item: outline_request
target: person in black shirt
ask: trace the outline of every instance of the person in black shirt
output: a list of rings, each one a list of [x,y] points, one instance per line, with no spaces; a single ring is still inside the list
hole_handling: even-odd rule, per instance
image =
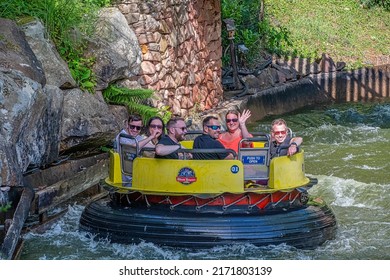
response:
[[[203,121],[203,134],[195,138],[193,148],[196,149],[225,149],[225,147],[217,140],[220,134],[221,130],[221,126],[217,118],[213,116],[207,116]],[[193,159],[208,159],[212,160],[219,159],[233,159],[233,154],[225,152],[227,153],[193,153]]]
[[[169,120],[166,126],[167,130],[167,134],[160,139],[155,148],[155,158],[176,159],[182,158],[182,155],[179,155],[178,151],[180,148],[184,148],[179,142],[183,140],[187,131],[187,127],[183,118],[174,118]],[[186,158],[191,158],[191,154],[186,154]]]

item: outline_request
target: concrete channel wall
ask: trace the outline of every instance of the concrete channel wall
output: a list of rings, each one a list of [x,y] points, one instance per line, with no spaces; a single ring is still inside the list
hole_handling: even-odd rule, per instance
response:
[[[226,111],[232,108],[240,109],[250,109],[252,113],[251,121],[257,121],[263,119],[265,116],[286,114],[305,107],[324,104],[337,103],[360,102],[379,102],[390,99],[390,65],[384,65],[371,68],[365,68],[352,71],[342,71],[326,73],[312,74],[298,80],[281,84],[243,97],[225,101],[220,108],[213,110],[223,120]]]

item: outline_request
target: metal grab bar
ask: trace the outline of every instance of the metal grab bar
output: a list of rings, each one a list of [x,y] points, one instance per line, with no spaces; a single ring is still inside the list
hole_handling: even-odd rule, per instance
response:
[[[192,153],[190,154],[197,153],[229,153],[233,154],[234,158],[237,159],[237,154],[234,150],[230,149],[199,149],[201,148],[195,149],[183,149],[181,148],[176,151],[185,155],[185,153]],[[154,152],[155,150],[155,148],[149,147],[143,147],[142,149],[141,147],[140,153],[142,154],[143,151],[147,151]],[[185,159],[187,158],[182,158]]]
[[[133,164],[134,159],[139,156],[140,152],[138,140],[134,137],[127,134],[121,133],[118,138],[118,144],[117,142],[121,163],[121,170],[122,174],[129,176],[132,176],[132,172]],[[129,139],[134,140],[134,144],[121,143],[121,138],[125,138]]]
[[[184,134],[189,135],[193,135],[200,134],[198,135],[203,134],[203,131],[201,130],[191,130],[189,131],[188,131]]]
[[[181,148],[177,150],[185,155],[185,153],[192,153],[190,154],[197,153],[230,153],[233,155],[234,159],[237,159],[237,154],[234,150],[230,149],[220,149],[216,148],[214,149],[210,149],[204,148],[206,149],[201,148],[191,149],[181,149]]]
[[[238,150],[239,160],[243,161],[244,169],[244,180],[269,180],[270,149],[270,135],[265,133],[254,133],[255,137],[242,139],[239,143]],[[258,147],[253,145],[250,147],[242,147],[242,143],[249,143],[263,143],[263,145]]]

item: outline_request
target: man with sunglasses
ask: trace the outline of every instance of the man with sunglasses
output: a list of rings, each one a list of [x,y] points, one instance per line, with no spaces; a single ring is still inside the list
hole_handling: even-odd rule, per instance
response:
[[[136,142],[135,142],[137,139],[139,148],[140,149],[143,147],[153,139],[160,136],[159,135],[163,132],[157,131],[155,131],[146,137],[147,136],[140,135],[141,130],[143,127],[142,120],[141,116],[134,114],[135,115],[130,115],[127,121],[126,126],[116,137],[116,149],[119,153],[119,148],[120,144],[134,145],[135,147]],[[121,137],[120,137],[120,134],[126,134],[135,138],[136,139],[132,139]]]
[[[286,155],[291,156],[299,151],[299,146],[302,144],[303,140],[301,137],[295,137],[291,138],[288,134],[288,130],[287,123],[282,119],[275,119],[271,124],[271,141],[270,150],[271,158],[278,156],[284,156]]]
[[[162,130],[154,130],[147,136],[139,135],[143,127],[142,117],[136,114],[134,114],[129,116],[126,123],[126,127],[120,131],[120,132],[116,137],[116,152],[121,153],[120,149],[121,144],[129,145],[134,146],[136,145],[136,140],[138,143],[138,148],[141,149],[153,139],[158,137],[162,134]],[[122,174],[122,180],[123,186],[130,187],[132,186],[132,176],[128,175]],[[132,136],[134,139],[119,136],[122,134]]]
[[[121,137],[120,138],[120,134],[124,134],[129,135],[135,138],[139,142],[145,138],[140,135],[140,132],[142,128],[142,120],[141,116],[137,115],[130,115],[127,120],[125,128],[124,127],[116,137],[116,143],[117,147],[116,148],[119,153],[119,148],[120,144],[121,144],[135,145],[135,141],[136,140],[127,138]]]
[[[193,148],[196,149],[225,149],[225,147],[217,140],[221,132],[221,126],[219,121],[217,117],[211,116],[207,116],[203,121],[203,134],[195,138]],[[227,153],[194,153],[193,156],[194,159],[203,159],[207,160],[224,159],[233,159],[233,154],[225,152]]]
[[[142,118],[138,115],[130,115],[127,120],[125,126],[116,137],[115,142],[115,148],[118,153],[121,153],[121,144],[130,145],[135,146],[137,139],[138,143],[146,138],[142,136],[141,137],[140,132],[142,128]],[[128,175],[122,174],[122,182],[123,186],[130,187],[132,186],[132,176]],[[136,139],[131,139],[119,136],[123,134],[131,136],[135,138]]]
[[[168,121],[166,127],[167,131],[167,135],[163,136],[159,141],[156,146],[155,151],[155,158],[176,159],[182,158],[182,154],[181,156],[178,152],[179,148],[184,148],[179,142],[185,139],[185,135],[187,131],[186,123],[183,118],[177,118],[173,118]],[[186,154],[186,159],[192,158],[190,154]]]

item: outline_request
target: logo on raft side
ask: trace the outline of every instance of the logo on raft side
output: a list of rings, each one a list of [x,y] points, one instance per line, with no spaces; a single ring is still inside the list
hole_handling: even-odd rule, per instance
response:
[[[180,169],[176,178],[176,181],[186,185],[190,184],[197,181],[194,170],[190,168],[186,167]]]

